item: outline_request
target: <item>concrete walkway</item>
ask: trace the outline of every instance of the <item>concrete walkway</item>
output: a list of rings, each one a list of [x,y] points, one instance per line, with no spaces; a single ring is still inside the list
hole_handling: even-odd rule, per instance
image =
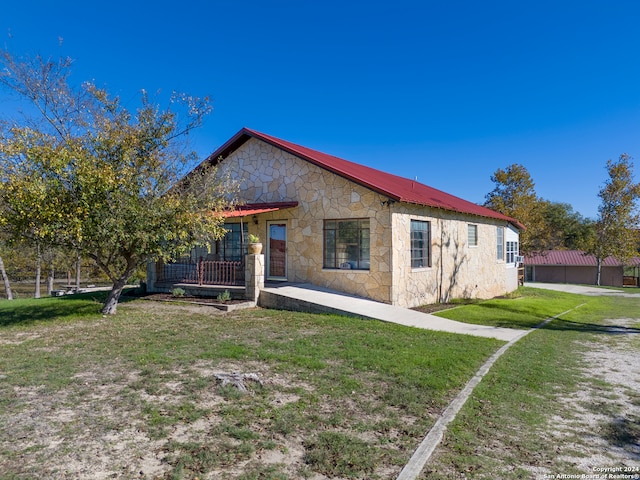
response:
[[[394,306],[322,288],[309,284],[288,284],[271,284],[265,287],[263,291],[270,295],[275,295],[284,299],[276,307],[294,310],[297,304],[301,310],[331,312],[394,323],[423,329],[493,338],[509,342],[522,335],[525,331],[521,330],[463,323],[408,309]]]

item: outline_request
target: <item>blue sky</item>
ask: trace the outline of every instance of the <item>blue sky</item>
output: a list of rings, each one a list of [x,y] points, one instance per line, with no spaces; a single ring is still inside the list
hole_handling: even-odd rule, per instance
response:
[[[76,60],[72,75],[77,81],[94,80],[135,108],[139,90],[169,92],[176,90],[200,96],[211,95],[214,109],[203,127],[192,135],[193,146],[204,158],[244,126],[356,162],[417,180],[479,204],[494,186],[489,177],[495,170],[519,162],[529,170],[541,198],[569,203],[584,216],[596,217],[599,200],[596,195],[606,178],[605,162],[626,152],[640,160],[640,2],[630,0],[534,1],[334,1],[164,1],[57,2],[23,0],[2,6],[0,29],[3,45],[16,54],[66,55]]]

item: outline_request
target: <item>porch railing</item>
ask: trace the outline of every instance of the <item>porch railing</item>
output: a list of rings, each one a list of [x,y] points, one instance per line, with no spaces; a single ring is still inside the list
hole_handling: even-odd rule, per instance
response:
[[[166,264],[159,262],[156,267],[157,282],[168,283],[182,283],[202,285],[244,285],[244,264],[240,261],[230,261],[208,260],[201,258],[197,260],[187,259],[180,260],[176,262]]]

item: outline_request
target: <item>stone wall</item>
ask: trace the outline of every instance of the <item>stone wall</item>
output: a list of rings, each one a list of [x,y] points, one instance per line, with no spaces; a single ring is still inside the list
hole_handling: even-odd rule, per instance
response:
[[[506,281],[506,261],[497,259],[497,228],[505,223],[490,219],[409,204],[395,204],[393,218],[393,244],[394,286],[392,303],[400,306],[411,307],[430,303],[445,302],[453,298],[489,298],[503,294],[509,290]],[[431,267],[411,268],[410,224],[411,220],[428,221],[430,225],[431,241]],[[477,225],[478,231],[478,239],[477,246],[469,246],[468,241],[468,224]]]
[[[294,282],[306,282],[388,303],[391,302],[391,266],[390,250],[391,240],[389,208],[384,206],[385,197],[259,140],[250,139],[221,163],[218,173],[222,178],[226,175],[238,185],[241,199],[246,203],[297,201],[299,206],[260,215],[258,225],[249,222],[249,233],[258,234],[267,248],[267,225],[269,221],[285,221],[287,225],[287,264],[288,280]],[[323,269],[323,220],[328,219],[346,219],[367,217],[370,221],[371,249],[371,266],[370,271]]]

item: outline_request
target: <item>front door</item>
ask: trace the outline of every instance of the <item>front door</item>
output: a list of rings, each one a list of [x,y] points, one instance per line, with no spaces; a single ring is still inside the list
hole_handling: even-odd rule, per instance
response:
[[[283,280],[287,280],[287,257],[286,253],[287,247],[287,227],[285,222],[272,221],[267,224],[268,235],[267,252],[267,279]]]

